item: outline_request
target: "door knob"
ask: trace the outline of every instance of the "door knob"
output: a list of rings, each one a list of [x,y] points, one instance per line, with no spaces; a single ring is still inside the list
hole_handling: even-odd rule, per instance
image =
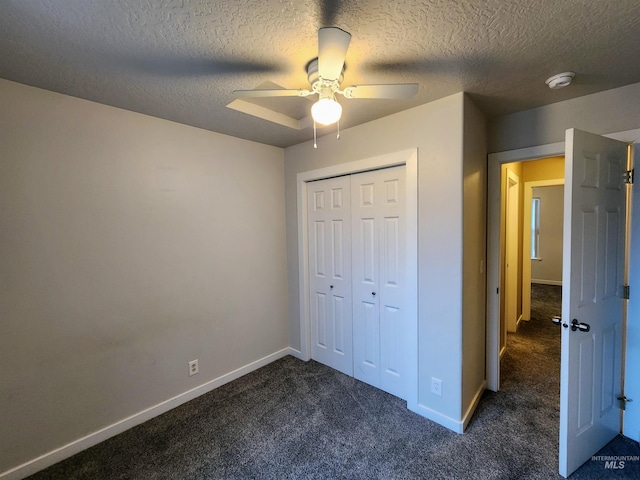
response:
[[[330,285],[330,289],[333,289],[334,287],[334,285]]]
[[[583,332],[589,332],[590,330],[590,325],[588,324],[579,322],[577,319],[573,319],[571,325],[571,330],[574,331],[579,330]]]
[[[376,292],[374,290],[372,293],[372,296],[376,296]]]

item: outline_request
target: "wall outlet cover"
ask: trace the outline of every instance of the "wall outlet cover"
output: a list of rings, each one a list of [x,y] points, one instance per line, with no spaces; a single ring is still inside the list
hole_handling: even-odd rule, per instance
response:
[[[199,369],[198,364],[198,360],[196,359],[191,361],[190,361],[188,365],[189,367],[189,376],[192,376],[198,373]]]
[[[436,395],[438,396],[442,396],[442,380],[434,377],[432,377],[431,380],[431,392]]]

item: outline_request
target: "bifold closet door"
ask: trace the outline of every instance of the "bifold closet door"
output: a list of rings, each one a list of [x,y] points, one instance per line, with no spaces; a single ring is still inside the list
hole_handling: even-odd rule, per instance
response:
[[[307,188],[308,194],[309,279],[310,293],[310,307],[312,358],[345,374],[353,376],[352,302],[351,297],[351,256],[350,177],[344,176],[309,183]]]
[[[354,377],[397,396],[407,398],[407,369],[404,346],[408,339],[404,338],[407,327],[404,318],[406,287],[405,283],[406,229],[406,178],[404,166],[390,168],[351,175],[351,190],[353,305]]]

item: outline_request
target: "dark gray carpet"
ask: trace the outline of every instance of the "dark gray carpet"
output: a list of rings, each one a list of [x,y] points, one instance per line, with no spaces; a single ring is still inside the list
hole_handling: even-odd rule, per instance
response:
[[[459,435],[408,411],[403,401],[312,361],[307,363],[287,357],[72,457],[35,475],[30,479],[322,479],[557,479],[559,376],[559,330],[547,320],[553,307],[552,294],[559,298],[559,289],[537,297],[545,301],[532,301],[535,318],[522,325],[518,333],[509,336],[509,349],[503,359],[503,389],[498,393],[486,392],[466,433]],[[577,479],[640,478],[640,462],[628,462],[622,470],[606,471],[604,462],[590,461],[571,477]],[[606,455],[640,455],[640,446],[619,436],[599,454]]]

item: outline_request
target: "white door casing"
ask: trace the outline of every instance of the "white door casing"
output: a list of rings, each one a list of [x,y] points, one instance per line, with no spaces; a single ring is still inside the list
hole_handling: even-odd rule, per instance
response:
[[[337,370],[348,375],[353,375],[352,334],[351,317],[352,313],[351,290],[351,253],[350,180],[348,176],[312,182],[308,187],[308,203],[309,273],[312,358]]]
[[[405,177],[405,166],[391,168],[362,173],[351,177],[352,184],[353,300],[354,377],[402,398],[407,398],[407,366],[406,347],[407,315],[405,306],[407,285],[405,273],[406,260]]]
[[[500,300],[501,296],[500,287],[503,277],[501,261],[501,197],[503,190],[501,186],[501,169],[504,164],[513,162],[531,160],[560,155],[564,154],[564,142],[490,154],[488,158],[487,220],[487,321],[486,344],[486,367],[487,389],[498,392],[500,385],[501,329]]]
[[[622,291],[624,268],[624,243],[626,188],[623,178],[627,160],[627,144],[571,128],[566,134],[565,173],[565,202],[563,259],[562,341],[560,416],[560,443],[559,470],[561,475],[568,476],[620,432],[620,415],[617,398],[621,393],[621,375],[623,308]],[[571,328],[575,319],[576,323],[589,325],[589,332]]]
[[[519,202],[519,177],[507,168],[506,189],[505,248],[505,314],[507,331],[512,332],[516,332],[519,321],[518,301],[519,257],[519,235],[520,231],[519,224],[519,213],[520,209]]]

